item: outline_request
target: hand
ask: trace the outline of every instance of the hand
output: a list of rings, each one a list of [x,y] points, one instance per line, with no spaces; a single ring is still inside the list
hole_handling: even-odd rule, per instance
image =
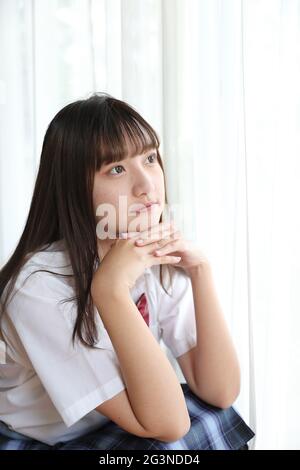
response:
[[[127,239],[118,239],[113,242],[109,250],[103,258],[94,274],[91,286],[91,294],[93,298],[100,295],[100,291],[105,294],[113,288],[116,289],[121,288],[129,289],[133,287],[138,277],[143,273],[145,269],[153,265],[164,264],[174,264],[180,262],[180,258],[174,256],[168,255],[158,257],[153,255],[153,247],[150,245],[140,247],[135,244],[135,240]],[[151,230],[155,230],[158,237],[171,235],[171,229],[170,224],[161,223],[157,226],[153,226]],[[160,236],[158,226],[163,229]]]
[[[156,235],[159,230],[159,226],[153,232],[153,228],[142,232],[133,232],[126,234],[127,238],[132,239],[137,247],[150,247],[152,251],[153,256],[160,258],[167,255],[180,256],[181,260],[174,266],[184,269],[189,276],[195,269],[205,266],[209,266],[209,262],[207,258],[200,250],[200,249],[191,242],[184,239],[180,231],[175,228],[174,222],[172,222],[171,227],[172,229],[169,236],[162,237]]]

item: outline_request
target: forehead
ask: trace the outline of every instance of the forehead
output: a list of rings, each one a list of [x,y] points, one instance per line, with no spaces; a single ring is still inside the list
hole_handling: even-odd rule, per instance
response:
[[[143,154],[149,151],[149,150],[153,150],[156,149],[148,135],[144,133],[144,142],[140,139],[136,140],[137,139],[132,140],[128,137],[127,132],[124,136],[124,150],[125,158],[135,157]]]
[[[149,139],[145,142],[133,142],[125,138],[122,147],[122,152],[114,155],[113,157],[111,156],[103,162],[106,165],[113,163],[117,161],[127,160],[133,158],[144,155],[150,151],[157,151],[157,147]]]
[[[108,133],[106,137],[100,139],[98,146],[96,169],[98,170],[111,164],[136,157],[141,155],[142,156],[150,151],[157,151],[159,146],[159,141],[153,133],[153,135],[146,129],[125,127],[119,126],[118,130],[114,129],[110,134]]]

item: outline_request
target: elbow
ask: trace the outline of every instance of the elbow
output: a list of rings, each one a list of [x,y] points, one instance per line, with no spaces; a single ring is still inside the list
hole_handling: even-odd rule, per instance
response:
[[[173,429],[168,431],[167,433],[161,434],[155,436],[155,439],[165,442],[174,442],[181,439],[182,438],[189,432],[191,424],[191,423],[190,419],[188,423],[185,427],[182,427],[176,430]]]
[[[211,405],[218,408],[226,409],[233,405],[233,404],[238,397],[240,393],[240,384],[238,383],[234,389],[231,386],[227,391],[223,384],[221,391],[220,389],[218,392],[214,387],[214,390],[205,391],[197,389],[194,393],[202,400]]]
[[[233,379],[232,380],[231,384],[226,387],[224,387],[224,389],[220,395],[221,398],[218,406],[223,409],[226,409],[233,405],[240,393],[241,386],[240,371],[237,376]]]
[[[164,442],[173,442],[179,440],[185,436],[189,431],[191,426],[191,421],[189,416],[189,414],[187,419],[186,419],[184,424],[180,426],[176,425],[169,426],[167,430],[163,432],[162,431],[162,430],[153,436],[153,438]]]
[[[238,397],[240,393],[240,388],[239,386],[236,390],[228,392],[227,394],[223,394],[222,398],[218,403],[217,405],[219,408],[226,409],[232,406]]]
[[[184,437],[189,431],[191,426],[191,421],[189,417],[186,423],[184,427],[183,425],[180,429],[178,429],[177,433],[173,436],[171,436],[172,440],[169,442],[172,442],[180,439]]]
[[[206,396],[199,394],[196,395],[201,399],[205,401],[209,404],[218,408],[225,409],[231,407],[238,397],[240,393],[240,383],[237,383],[234,389],[232,386],[227,388],[223,385],[221,390],[214,390],[214,393],[211,392]]]
[[[224,400],[218,403],[217,407],[218,407],[225,410],[226,409],[227,409],[232,406],[235,401],[235,399],[230,399],[228,400]]]

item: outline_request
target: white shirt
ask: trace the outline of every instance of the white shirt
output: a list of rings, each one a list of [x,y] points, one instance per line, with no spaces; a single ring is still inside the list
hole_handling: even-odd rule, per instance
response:
[[[75,438],[99,428],[110,420],[94,409],[126,388],[121,372],[119,361],[109,336],[96,309],[96,323],[99,330],[99,340],[93,349],[87,348],[76,339],[74,349],[71,341],[74,323],[77,313],[75,301],[63,303],[58,302],[75,295],[71,278],[56,276],[46,272],[40,272],[33,274],[24,282],[28,275],[39,268],[66,274],[72,273],[69,257],[62,240],[51,244],[49,248],[35,254],[27,261],[21,270],[14,289],[15,294],[2,318],[2,332],[6,347],[4,364],[0,363],[0,420],[4,421],[11,429],[50,445]],[[130,293],[135,303],[144,291],[146,295],[149,311],[149,328],[159,343],[163,343],[175,357],[182,355],[196,345],[196,332],[195,313],[190,279],[183,270],[174,270],[173,289],[164,281],[165,288],[174,296],[168,296],[162,288],[159,278],[159,264],[145,270],[143,275],[139,277]]]

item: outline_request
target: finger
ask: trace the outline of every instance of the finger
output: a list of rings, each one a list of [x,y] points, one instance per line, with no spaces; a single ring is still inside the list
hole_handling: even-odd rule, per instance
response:
[[[152,265],[163,264],[176,264],[180,262],[181,261],[181,257],[177,256],[169,256],[165,255],[167,256],[158,257],[154,257],[151,259],[151,263]]]
[[[135,244],[138,246],[143,246],[152,245],[151,248],[158,248],[163,247],[171,242],[180,238],[181,238],[181,234],[180,231],[173,231],[169,230],[165,232],[164,231],[163,236],[156,236],[150,239],[141,239],[139,238],[135,240]]]
[[[139,241],[138,244],[145,244],[152,243],[158,240],[165,239],[166,239],[171,236],[171,234],[175,233],[176,229],[174,226],[170,225],[171,226],[164,227],[160,227],[156,230],[145,231],[145,232],[137,234],[137,236],[131,237],[135,242]]]
[[[120,238],[139,238],[137,237],[144,238],[149,238],[150,236],[154,236],[159,234],[161,235],[164,231],[169,229],[174,228],[172,223],[170,222],[162,222],[158,224],[153,226],[149,229],[143,231],[122,233],[120,234]]]
[[[162,256],[166,255],[170,253],[173,253],[180,250],[181,240],[179,239],[175,240],[173,240],[164,246],[165,247],[155,249],[153,253],[154,256]]]

